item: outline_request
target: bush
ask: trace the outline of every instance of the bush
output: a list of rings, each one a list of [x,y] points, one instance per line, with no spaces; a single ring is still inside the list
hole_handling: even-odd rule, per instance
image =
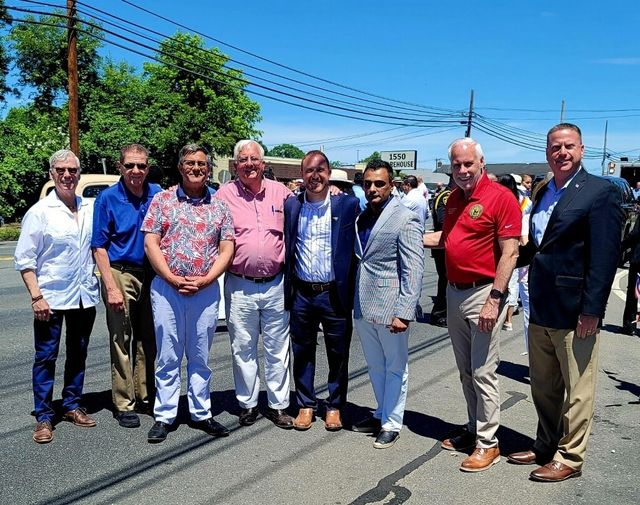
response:
[[[0,241],[17,241],[20,233],[20,224],[16,223],[9,224],[0,226]]]

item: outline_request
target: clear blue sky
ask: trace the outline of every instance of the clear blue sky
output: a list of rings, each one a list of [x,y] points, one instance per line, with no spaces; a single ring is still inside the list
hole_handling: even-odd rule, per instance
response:
[[[564,119],[582,127],[586,146],[602,151],[605,122],[609,118],[608,150],[640,158],[640,7],[637,0],[497,1],[326,0],[321,2],[269,1],[130,0],[136,4],[224,42],[310,74],[366,92],[407,103],[460,111],[468,110],[470,89],[475,91],[475,111],[494,123],[485,126],[510,138],[530,136],[516,128],[534,132],[534,144],[542,146],[541,136],[559,120],[562,101],[566,100]],[[462,124],[451,130],[405,127],[382,133],[339,141],[327,140],[391,129],[392,125],[370,123],[313,112],[253,96],[261,104],[263,140],[269,147],[281,143],[294,143],[306,150],[323,145],[330,159],[350,164],[376,150],[418,149],[419,168],[434,168],[436,159],[444,159],[449,141],[465,134]],[[471,135],[483,144],[487,162],[544,162],[544,152],[526,149],[495,138],[474,128]],[[135,9],[120,0],[85,1],[101,9],[166,34],[174,34],[178,26]],[[222,45],[220,50],[242,62],[349,94],[355,93],[295,74]],[[120,49],[106,45],[103,54],[138,65],[142,59]],[[419,107],[358,95],[375,101],[419,111]],[[589,170],[599,172],[600,159],[586,160]]]

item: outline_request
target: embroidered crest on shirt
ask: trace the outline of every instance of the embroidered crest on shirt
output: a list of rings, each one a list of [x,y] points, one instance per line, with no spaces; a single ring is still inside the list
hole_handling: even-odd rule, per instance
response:
[[[469,215],[473,220],[477,219],[482,215],[483,211],[483,206],[480,204],[474,204],[469,211]]]

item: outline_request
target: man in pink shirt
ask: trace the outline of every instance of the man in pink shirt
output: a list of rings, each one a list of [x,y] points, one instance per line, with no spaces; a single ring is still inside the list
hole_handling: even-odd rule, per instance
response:
[[[233,369],[236,394],[241,410],[239,421],[241,425],[250,425],[255,422],[259,413],[257,406],[260,387],[258,356],[258,339],[261,332],[264,346],[264,361],[268,406],[265,415],[278,427],[290,430],[293,426],[293,419],[285,412],[289,405],[290,384],[289,363],[289,314],[284,307],[283,273],[284,253],[284,201],[293,194],[283,184],[264,178],[264,150],[256,141],[240,140],[234,148],[236,180],[221,187],[215,196],[227,203],[233,217],[236,239],[236,254],[228,270],[225,285],[226,316],[233,357]]]

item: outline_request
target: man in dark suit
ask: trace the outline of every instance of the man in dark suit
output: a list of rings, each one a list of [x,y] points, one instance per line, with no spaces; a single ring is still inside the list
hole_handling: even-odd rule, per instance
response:
[[[554,177],[536,194],[532,212],[529,243],[521,248],[519,264],[529,264],[530,319],[529,336],[530,373],[532,396],[539,419],[536,439],[531,450],[508,455],[512,463],[544,465],[530,473],[530,478],[537,481],[554,482],[580,476],[593,419],[599,340],[599,330],[616,270],[621,244],[622,211],[617,191],[608,181],[588,174],[581,164],[584,149],[580,129],[575,125],[563,123],[552,127],[547,136],[546,157]]]
[[[290,311],[290,329],[294,361],[293,372],[299,413],[294,422],[294,429],[306,430],[311,427],[317,407],[314,382],[318,327],[322,324],[329,366],[327,410],[325,416],[325,428],[331,432],[342,429],[341,411],[346,403],[349,350],[352,332],[352,315],[355,268],[354,244],[355,236],[355,220],[359,213],[359,199],[344,193],[334,196],[330,194],[331,167],[325,154],[320,151],[309,151],[301,161],[301,174],[305,189],[300,195],[285,202],[285,308]]]

